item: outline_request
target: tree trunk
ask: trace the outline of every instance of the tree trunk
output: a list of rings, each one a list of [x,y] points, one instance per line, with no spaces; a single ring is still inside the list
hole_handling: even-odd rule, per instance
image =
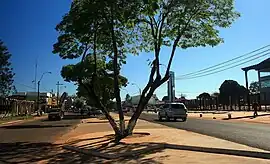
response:
[[[216,110],[220,110],[219,109],[218,97],[215,98],[216,106]]]
[[[80,85],[81,85],[85,88],[88,93],[88,95],[94,99],[96,103],[97,106],[101,109],[105,116],[108,120],[114,131],[116,135],[119,135],[120,133],[119,129],[115,121],[110,115],[108,111],[105,107],[100,101],[96,94],[95,94],[94,90],[91,86],[89,87],[88,87],[82,83],[80,82],[79,81]]]
[[[122,109],[121,99],[120,95],[119,82],[119,76],[118,59],[118,51],[117,46],[114,29],[113,16],[112,9],[111,12],[111,22],[110,20],[111,28],[111,34],[113,46],[114,57],[113,60],[114,79],[114,92],[116,100],[117,109],[119,113],[119,121],[120,131],[121,135],[124,135],[125,126],[123,110]]]
[[[129,121],[127,128],[125,131],[125,134],[128,135],[132,134],[134,128],[138,119],[142,112],[144,108],[147,104],[152,96],[156,88],[163,84],[166,80],[167,77],[164,78],[164,79],[160,81],[161,80],[155,80],[149,89],[150,89],[146,96],[145,95],[147,91],[146,89],[147,87],[143,90],[139,103],[136,110]],[[150,83],[148,83],[147,85],[148,87]]]
[[[202,109],[202,101],[200,97],[199,99],[199,105],[201,111]]]
[[[138,119],[142,112],[144,108],[147,104],[151,97],[152,96],[148,97],[150,96],[148,96],[141,98],[141,99],[136,109],[135,113],[134,113],[129,121],[127,128],[125,132],[126,135],[131,135],[136,124]]]

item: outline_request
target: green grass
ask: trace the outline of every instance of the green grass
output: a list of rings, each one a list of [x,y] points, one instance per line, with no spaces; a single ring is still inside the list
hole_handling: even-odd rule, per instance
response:
[[[2,118],[0,118],[0,124],[11,121],[21,120],[25,120],[33,118],[33,116],[32,115],[28,115],[26,116],[13,116]]]

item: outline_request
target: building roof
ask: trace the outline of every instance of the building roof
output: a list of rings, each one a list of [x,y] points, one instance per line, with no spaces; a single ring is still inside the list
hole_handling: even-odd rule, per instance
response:
[[[253,69],[258,71],[265,72],[270,72],[270,58],[267,58],[267,59],[257,64],[243,68],[241,69],[244,71],[246,71],[253,70]]]

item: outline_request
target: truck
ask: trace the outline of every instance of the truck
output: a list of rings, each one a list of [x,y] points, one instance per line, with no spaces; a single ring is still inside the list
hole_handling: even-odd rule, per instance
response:
[[[48,120],[62,120],[64,117],[65,105],[65,101],[67,97],[67,93],[65,91],[61,96],[59,101],[55,106],[51,106],[50,110],[49,108],[48,111]]]

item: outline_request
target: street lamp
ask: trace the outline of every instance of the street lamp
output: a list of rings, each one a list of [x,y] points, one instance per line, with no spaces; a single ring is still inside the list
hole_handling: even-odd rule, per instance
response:
[[[45,74],[51,74],[51,72],[44,72],[41,77],[39,81],[38,82],[38,91],[37,100],[37,104],[38,116],[39,114],[39,109],[40,101],[39,103],[40,99],[40,90],[39,92],[40,87],[40,83],[42,79]]]
[[[137,87],[138,87],[140,94],[141,96],[141,88],[135,83],[131,83],[131,85],[133,85]]]

